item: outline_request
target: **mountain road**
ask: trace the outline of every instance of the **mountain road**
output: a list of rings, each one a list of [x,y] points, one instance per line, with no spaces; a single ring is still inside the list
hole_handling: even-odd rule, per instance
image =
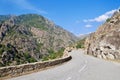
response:
[[[111,62],[104,60],[92,57],[93,56],[85,55],[83,50],[73,50],[73,51],[69,53],[72,57],[72,60],[69,61],[65,63],[54,67],[46,70],[41,71],[34,73],[29,74],[17,77],[9,79],[7,80],[120,80],[120,65],[119,63]]]

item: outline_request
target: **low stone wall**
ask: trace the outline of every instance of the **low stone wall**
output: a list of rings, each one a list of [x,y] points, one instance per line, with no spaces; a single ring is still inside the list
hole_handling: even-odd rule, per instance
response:
[[[70,60],[71,59],[73,58],[69,55],[68,55],[66,56],[65,57],[53,60],[42,62],[38,62],[26,64],[19,65],[13,66],[4,67],[0,68],[0,78],[5,77],[11,77],[25,74],[32,71],[36,71],[44,68],[52,66],[63,63]]]

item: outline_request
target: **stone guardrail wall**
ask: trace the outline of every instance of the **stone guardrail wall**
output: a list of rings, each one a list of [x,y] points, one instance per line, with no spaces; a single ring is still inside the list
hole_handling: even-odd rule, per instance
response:
[[[63,63],[70,60],[71,59],[73,58],[69,55],[65,56],[65,57],[53,60],[42,62],[38,62],[25,64],[13,66],[3,67],[0,68],[0,78],[5,77],[12,77],[25,74],[29,72],[35,71],[39,71],[38,70],[46,68],[52,66]]]

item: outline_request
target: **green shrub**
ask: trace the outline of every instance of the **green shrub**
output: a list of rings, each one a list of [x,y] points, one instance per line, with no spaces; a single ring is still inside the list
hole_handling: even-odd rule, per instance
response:
[[[45,61],[49,60],[48,56],[43,56],[42,59],[42,61]]]
[[[52,49],[48,50],[49,54],[42,57],[42,61],[45,61],[54,59],[59,58],[63,56],[64,48],[62,48],[56,52]]]
[[[41,43],[39,43],[37,44],[38,48],[40,48],[45,44]]]
[[[48,52],[50,54],[55,53],[53,49],[49,49]]]
[[[24,52],[24,56],[27,62],[32,63],[32,62],[36,62],[37,60],[30,56],[30,53],[29,55],[27,51],[25,54]]]
[[[76,48],[78,49],[79,48],[84,48],[83,44],[77,44]]]
[[[29,63],[36,62],[37,62],[37,60],[31,57],[30,59],[29,57]]]
[[[30,58],[30,56],[27,51],[25,54],[24,52],[24,56],[26,59]]]
[[[108,22],[112,19],[109,18],[105,21]]]
[[[57,57],[56,53],[52,53],[48,56],[49,58],[50,59],[55,59]]]
[[[77,50],[79,48],[84,48],[84,45],[85,39],[81,39],[83,40],[78,41],[76,45]]]

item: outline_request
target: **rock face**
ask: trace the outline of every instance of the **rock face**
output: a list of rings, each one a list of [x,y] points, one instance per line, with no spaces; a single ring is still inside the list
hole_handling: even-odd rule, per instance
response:
[[[64,48],[70,44],[74,43],[77,39],[74,35],[67,31],[63,29],[59,26],[56,25],[52,22],[42,16],[35,14],[25,14],[27,15],[13,16],[0,16],[0,66],[13,65],[27,63],[33,62],[41,60],[41,57],[45,55],[49,54],[50,50],[58,51],[59,50],[62,48]]]
[[[86,53],[92,55],[96,57],[107,59],[115,59],[120,60],[120,12],[118,11],[116,11],[112,17],[110,19],[106,20],[106,22],[98,28],[98,30],[94,33],[93,33],[87,38],[85,43]]]

